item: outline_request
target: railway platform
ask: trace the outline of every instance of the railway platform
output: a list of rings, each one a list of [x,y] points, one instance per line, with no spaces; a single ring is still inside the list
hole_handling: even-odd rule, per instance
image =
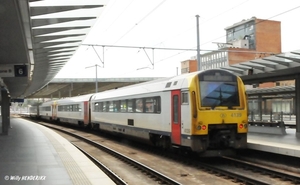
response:
[[[68,141],[52,130],[20,118],[11,118],[10,123],[11,127],[8,135],[0,135],[0,184],[3,185],[9,184],[36,185],[53,185],[94,184],[101,184],[110,185],[115,184],[111,179],[74,146]],[[0,128],[2,126],[0,118]]]
[[[296,129],[287,128],[286,130],[285,128],[285,134],[277,134],[257,133],[253,133],[249,132],[248,135],[247,141],[248,141],[247,147],[251,149],[279,154],[296,157],[300,158],[300,139],[296,137]]]

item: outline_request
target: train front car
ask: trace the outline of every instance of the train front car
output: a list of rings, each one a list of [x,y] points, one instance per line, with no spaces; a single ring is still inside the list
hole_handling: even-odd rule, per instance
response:
[[[215,69],[201,72],[197,75],[194,76],[190,84],[191,102],[191,115],[192,119],[191,132],[191,146],[192,150],[197,152],[206,151],[205,154],[226,154],[226,151],[231,152],[235,149],[245,148],[247,143],[248,120],[247,99],[244,85],[241,79],[237,76],[227,71]]]

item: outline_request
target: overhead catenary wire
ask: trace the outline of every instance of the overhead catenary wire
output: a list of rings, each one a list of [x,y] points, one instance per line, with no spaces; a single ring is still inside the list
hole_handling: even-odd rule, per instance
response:
[[[91,46],[108,47],[122,48],[133,49],[148,49],[165,50],[172,50],[191,51],[195,51],[198,49],[192,48],[168,48],[156,47],[138,46],[130,46],[112,45],[107,45],[89,44],[80,44],[86,46]],[[206,49],[200,49],[200,51],[225,51],[232,52],[255,53],[263,53],[261,52],[249,50],[249,51],[234,50],[220,49],[216,50]],[[273,52],[262,52],[265,53],[273,54]]]
[[[127,35],[137,26],[142,22],[156,10],[165,2],[167,1],[165,0],[164,0],[161,2],[156,6],[149,12],[137,22],[127,31],[118,39],[113,43],[115,44],[117,43]]]
[[[280,13],[263,20],[259,21],[254,25],[256,25],[265,21],[269,20],[273,18],[284,14],[290,12],[299,8],[300,8],[300,6],[298,6],[293,8]],[[200,46],[202,46],[206,44],[210,43],[214,41],[222,38],[227,36],[227,34],[222,36],[221,36],[204,43],[200,44]],[[171,56],[172,57],[168,57],[164,59],[159,60],[158,62],[161,62],[170,58],[174,57],[183,53],[187,51],[183,51],[179,53]],[[265,53],[268,54],[266,53],[274,54],[271,52],[260,52],[262,51],[256,53]],[[202,50],[204,49],[200,50],[201,51],[213,51],[213,50]],[[236,31],[240,31],[241,29],[240,30],[236,30]],[[196,46],[192,47],[195,48],[196,48]],[[222,50],[218,50],[216,51],[221,51]],[[231,52],[235,52],[233,51],[235,50],[231,51]],[[246,52],[248,51],[244,51],[242,52]],[[215,51],[217,50],[214,50]]]
[[[169,57],[163,58],[165,59],[158,60],[154,63],[156,64],[156,63],[164,61],[179,55],[185,52],[190,51],[196,51],[196,49],[192,48],[168,48],[150,47],[132,46],[126,46],[108,45],[99,45],[97,46],[109,47],[113,47],[132,48],[137,48],[141,49],[141,48],[145,49],[149,49],[166,50],[177,50],[182,51]],[[294,10],[298,9],[300,6],[298,6],[293,8],[270,17],[267,19],[262,20],[256,23],[257,24],[262,23],[260,22],[266,21],[273,18],[284,14]],[[244,52],[255,53],[263,53],[265,52],[247,51],[229,50],[229,52],[241,52],[246,53]],[[142,21],[154,11],[155,10],[151,10],[147,15],[143,17],[140,21]],[[221,50],[215,50],[201,49],[201,51],[223,51]],[[222,36],[217,38],[210,41],[209,42],[211,42],[224,37],[228,34]],[[127,31],[120,39],[127,35]],[[207,44],[208,42],[205,43],[200,44],[202,45]],[[274,54],[271,52],[267,52],[265,53]],[[218,17],[216,16],[211,19]],[[91,45],[89,44],[84,44],[87,45]],[[246,0],[244,3],[247,2]],[[225,10],[224,14],[226,12]],[[238,4],[237,6],[239,6]],[[226,51],[228,51],[227,49]]]
[[[228,9],[224,11],[217,15],[207,19],[207,20],[204,21],[198,24],[201,26],[210,21],[220,16],[226,14],[224,13],[228,13],[228,12],[233,10],[233,9],[237,8],[242,5],[249,1],[250,0],[247,0],[243,2]],[[168,38],[163,41],[158,43],[159,44],[154,44],[156,45],[161,44],[165,42],[171,38],[175,38],[182,34],[187,32],[191,30],[196,28],[196,26],[193,26],[189,27],[190,28],[184,30],[184,31],[179,33],[172,37]],[[194,19],[195,16],[192,16],[190,17]]]

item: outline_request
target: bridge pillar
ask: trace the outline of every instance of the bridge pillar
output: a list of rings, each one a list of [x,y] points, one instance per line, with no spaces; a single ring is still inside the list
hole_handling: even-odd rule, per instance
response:
[[[299,138],[300,138],[300,75],[298,74],[295,79],[295,99],[296,115],[295,113],[296,117],[296,137]]]

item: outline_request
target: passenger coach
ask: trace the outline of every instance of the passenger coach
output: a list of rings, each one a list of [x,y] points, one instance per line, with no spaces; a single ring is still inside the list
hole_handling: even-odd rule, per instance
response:
[[[226,149],[234,149],[245,148],[247,143],[248,115],[246,94],[244,85],[241,79],[228,71],[217,69],[203,71],[185,74],[178,76],[156,80],[112,90],[53,101],[43,103],[39,107],[39,116],[44,119],[53,120],[60,122],[65,122],[82,126],[87,126],[120,135],[136,138],[140,141],[145,141],[160,147],[167,148],[183,148],[200,153],[206,151],[223,151]]]
[[[201,152],[208,150],[222,150],[228,148],[232,148],[237,149],[246,147],[248,123],[247,114],[248,113],[247,106],[246,94],[243,82],[239,77],[227,71],[218,69],[190,73],[174,77],[157,80],[113,90],[98,93],[93,96],[90,103],[91,109],[91,115],[90,120],[91,124],[100,129],[141,139],[162,147],[182,147],[191,149],[192,151]]]

